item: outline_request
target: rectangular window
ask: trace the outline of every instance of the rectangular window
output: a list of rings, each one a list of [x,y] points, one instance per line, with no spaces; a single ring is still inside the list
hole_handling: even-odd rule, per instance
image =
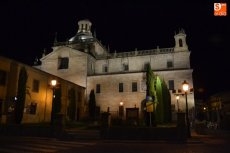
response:
[[[119,83],[119,92],[123,92],[123,83]]]
[[[32,91],[35,92],[39,92],[39,82],[40,84],[39,80],[33,80]]]
[[[129,65],[127,64],[123,64],[123,69],[124,71],[128,71],[129,69]]]
[[[0,70],[0,86],[2,86],[6,85],[7,72],[3,70]]]
[[[108,72],[108,66],[107,65],[103,65],[103,72]]]
[[[96,84],[96,93],[100,93],[101,92],[100,89],[100,84]]]
[[[26,108],[25,112],[28,114],[34,114],[32,115],[36,114],[37,104],[38,103],[33,102],[29,104],[26,106]]]
[[[171,61],[167,61],[167,68],[173,68],[173,62]]]
[[[137,92],[137,82],[132,82],[132,92]]]
[[[150,64],[151,63],[145,63],[144,66],[144,71],[147,71],[147,69]]]
[[[30,114],[36,114],[37,103],[31,103],[30,108]]]
[[[174,90],[174,80],[170,80],[168,81],[169,89],[170,90]]]
[[[62,57],[58,59],[58,69],[68,69],[69,63],[69,58],[67,57]]]

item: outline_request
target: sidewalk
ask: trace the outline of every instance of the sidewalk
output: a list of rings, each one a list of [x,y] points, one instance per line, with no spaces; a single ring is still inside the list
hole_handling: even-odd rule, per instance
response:
[[[229,139],[230,141],[230,131],[226,130],[214,129],[205,129],[205,134],[197,134],[195,130],[193,128],[191,131],[191,139],[190,137],[187,141],[190,143],[195,143],[196,141],[196,143],[200,142],[201,143],[205,143],[203,142],[208,140],[207,139],[217,138],[222,139]]]
[[[189,138],[187,139],[187,143],[203,143],[203,139],[202,141],[203,138],[208,138],[213,137],[209,135],[205,135],[197,134],[195,130],[193,128],[191,131],[191,138]]]

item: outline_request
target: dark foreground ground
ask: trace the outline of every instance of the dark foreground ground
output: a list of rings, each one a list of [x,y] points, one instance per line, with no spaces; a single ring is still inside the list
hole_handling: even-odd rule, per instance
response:
[[[149,140],[133,139],[129,137],[125,140],[123,136],[121,140],[120,137],[110,137],[101,137],[101,133],[100,128],[92,126],[77,126],[70,128],[66,128],[64,133],[58,126],[54,128],[50,128],[50,126],[25,126],[20,125],[8,126],[2,125],[0,132],[0,153],[228,153],[230,148],[230,131],[217,130],[211,129],[202,130],[203,134],[195,132],[193,128],[191,132],[192,137],[187,139],[184,141],[177,141],[177,139],[153,139]],[[165,135],[176,132],[174,128],[166,130],[170,133],[162,133]],[[131,136],[130,133],[126,135],[127,129],[123,131],[123,135]],[[135,131],[139,133],[141,131]],[[155,135],[157,133],[151,133]],[[175,137],[177,135],[174,133]]]
[[[171,141],[157,140],[153,141],[129,140],[123,140],[101,139],[85,139],[65,140],[56,138],[46,137],[10,136],[0,135],[0,153],[63,153],[124,153],[225,153],[229,152],[230,147],[229,145],[230,140],[230,136],[228,131],[217,131],[219,130],[211,131],[205,135],[200,135],[192,130],[192,137],[185,143],[180,143]]]

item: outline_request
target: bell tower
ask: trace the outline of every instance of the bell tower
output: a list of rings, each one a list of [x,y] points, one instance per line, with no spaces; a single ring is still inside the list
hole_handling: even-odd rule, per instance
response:
[[[186,35],[184,30],[182,29],[180,29],[178,34],[175,34],[174,38],[175,40],[175,45],[174,50],[175,52],[184,51],[188,51],[188,47],[186,41]]]

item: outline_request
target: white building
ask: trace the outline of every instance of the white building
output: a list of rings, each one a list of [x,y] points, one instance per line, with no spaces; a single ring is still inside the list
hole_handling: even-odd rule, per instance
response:
[[[155,74],[164,79],[168,87],[171,91],[171,106],[177,110],[178,105],[175,97],[175,93],[172,92],[173,89],[181,89],[182,83],[185,79],[189,83],[190,87],[193,87],[192,70],[190,66],[190,52],[186,43],[186,34],[182,29],[174,36],[175,42],[175,46],[170,48],[159,48],[147,50],[137,50],[119,53],[109,53],[107,49],[91,34],[91,22],[88,20],[82,20],[78,22],[78,30],[75,36],[71,38],[66,42],[55,42],[52,52],[43,56],[40,60],[42,64],[36,67],[42,70],[70,81],[86,88],[86,97],[89,97],[89,94],[92,89],[95,91],[97,105],[100,106],[101,111],[107,111],[109,106],[111,112],[118,112],[119,103],[122,101],[125,108],[130,107],[140,107],[141,103],[146,97],[145,69],[147,64],[149,63]],[[188,105],[189,109],[194,107],[194,94],[188,94]],[[179,100],[179,105],[180,109],[185,110],[185,98],[181,97]],[[176,114],[176,111],[172,111],[172,114]]]

